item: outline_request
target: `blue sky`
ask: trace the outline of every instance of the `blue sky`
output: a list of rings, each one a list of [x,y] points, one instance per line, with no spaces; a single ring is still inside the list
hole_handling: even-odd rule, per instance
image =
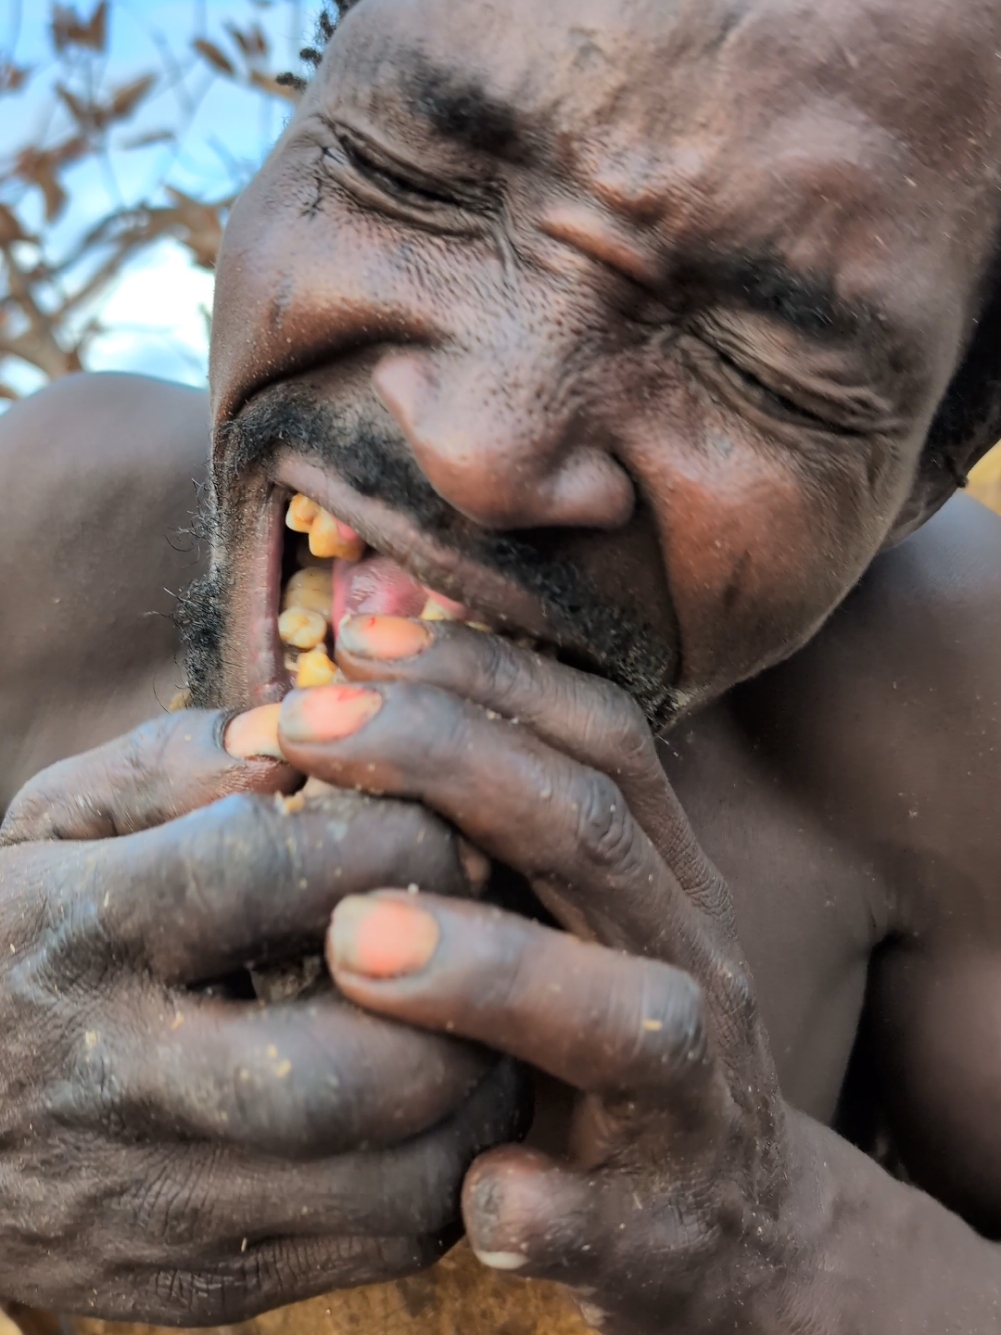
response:
[[[132,120],[114,132],[106,163],[88,162],[66,173],[73,203],[59,223],[54,238],[57,248],[67,246],[114,207],[152,199],[161,179],[197,197],[220,197],[239,187],[260,163],[288,117],[290,106],[216,78],[189,44],[194,32],[207,37],[232,54],[234,47],[223,26],[228,19],[243,28],[256,21],[271,40],[273,68],[299,69],[298,50],[312,35],[320,4],[313,0],[112,0],[109,53],[95,72],[106,86],[115,86],[150,71],[159,74],[158,87]],[[204,382],[212,276],[196,267],[182,246],[168,240],[130,265],[94,312],[104,328],[90,346],[89,368],[139,371],[196,384]],[[0,161],[26,142],[57,139],[71,126],[66,112],[54,102],[50,88],[56,76],[47,31],[51,5],[41,0],[0,0],[0,53],[36,70],[27,94],[0,100]],[[139,136],[181,126],[180,143],[129,150],[126,144]],[[4,373],[23,393],[41,382],[31,370]],[[88,17],[97,0],[75,0],[78,13]],[[76,75],[83,82],[89,74],[82,65]],[[28,220],[36,226],[41,212]]]

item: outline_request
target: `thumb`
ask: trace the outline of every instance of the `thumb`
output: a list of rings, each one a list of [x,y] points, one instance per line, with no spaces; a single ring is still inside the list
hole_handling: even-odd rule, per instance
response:
[[[224,712],[191,710],[164,716],[89,752],[66,759],[40,772],[16,795],[0,828],[0,846],[39,841],[96,839],[124,835],[158,825],[237,792],[290,792],[300,779],[280,757],[277,742],[277,705],[260,707],[234,719]]]
[[[463,1186],[462,1213],[470,1244],[481,1263],[493,1269],[516,1273],[521,1277],[554,1280],[576,1287],[587,1287],[597,1259],[593,1254],[594,1222],[601,1190],[599,1183],[535,1150],[509,1144],[482,1155],[469,1170]]]

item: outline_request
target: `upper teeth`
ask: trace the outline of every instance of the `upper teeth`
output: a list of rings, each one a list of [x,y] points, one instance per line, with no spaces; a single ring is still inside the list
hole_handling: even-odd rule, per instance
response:
[[[286,525],[294,531],[308,534],[309,548],[314,556],[322,558],[338,558],[356,562],[364,553],[365,543],[349,526],[341,522],[311,499],[301,494],[296,494],[290,502],[286,517]]]
[[[420,619],[427,621],[453,621],[458,619],[438,601],[432,594],[427,600],[423,609],[420,614]]]
[[[294,674],[296,687],[303,688],[324,685],[337,679],[340,674],[328,651],[328,636],[332,611],[332,559],[359,561],[365,551],[366,543],[348,526],[302,493],[291,497],[286,516],[286,526],[293,531],[307,535],[309,551],[299,550],[301,567],[293,573],[283,591],[278,627],[279,637],[286,648],[285,665]],[[424,621],[454,621],[460,618],[445,600],[428,590],[428,597],[420,616]],[[487,631],[490,627],[480,622],[468,622],[474,629]]]

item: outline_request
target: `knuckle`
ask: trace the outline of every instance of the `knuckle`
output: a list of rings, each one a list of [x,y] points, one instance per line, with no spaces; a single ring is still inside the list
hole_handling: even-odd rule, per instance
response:
[[[48,816],[53,799],[37,779],[31,781],[14,797],[0,825],[0,848],[20,843],[44,839],[48,836]]]
[[[635,840],[635,825],[618,786],[606,775],[598,771],[586,771],[572,784],[569,801],[574,820],[574,836],[579,853],[590,863],[603,870],[619,869],[628,859]]]
[[[504,706],[510,702],[515,702],[523,696],[526,673],[531,665],[527,655],[516,656],[509,643],[497,635],[487,635],[479,634],[474,642],[479,660],[480,687],[483,695],[490,698],[502,712],[506,712]]]
[[[172,1247],[185,1246],[213,1236],[216,1232],[217,1195],[210,1175],[201,1164],[171,1164],[161,1161],[139,1175],[125,1202],[135,1229],[146,1241]]]
[[[601,682],[605,703],[605,716],[604,725],[612,740],[612,753],[622,753],[626,756],[653,754],[653,739],[646,716],[636,701],[622,689],[607,682]]]
[[[617,1031],[624,1036],[631,1035],[626,1059],[619,1078],[622,1084],[633,1089],[651,1088],[658,1091],[674,1085],[678,1078],[706,1070],[712,1060],[712,1044],[703,990],[692,976],[682,971],[654,961],[635,961],[643,967],[640,986],[630,990],[634,999],[631,1005],[621,997],[608,1003],[616,1006]]]
[[[459,755],[464,757],[470,746],[469,723],[469,706],[450,693],[433,687],[402,682],[397,688],[401,699],[403,716],[410,722],[407,738],[412,747],[409,756],[412,762],[425,768],[430,758],[432,764],[454,765]]]

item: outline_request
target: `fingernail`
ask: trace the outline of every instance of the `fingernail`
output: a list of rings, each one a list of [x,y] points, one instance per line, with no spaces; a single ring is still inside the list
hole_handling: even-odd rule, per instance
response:
[[[431,636],[427,628],[418,621],[400,617],[384,615],[349,615],[341,620],[337,630],[336,647],[358,656],[377,659],[405,659],[421,653],[431,643]]]
[[[276,703],[255,708],[233,718],[227,726],[224,737],[224,748],[232,757],[240,759],[265,758],[284,759],[278,740],[278,727],[281,705]]]
[[[528,1262],[528,1257],[521,1253],[502,1251],[474,1251],[475,1256],[484,1265],[493,1269],[510,1272],[524,1267]]]
[[[328,939],[328,957],[332,970],[365,975],[372,978],[390,978],[416,973],[427,966],[439,942],[440,931],[437,921],[414,903],[406,900],[376,898],[369,896],[350,896],[340,902],[334,912]]]
[[[292,692],[282,704],[281,721],[281,733],[288,741],[302,743],[334,741],[348,737],[362,728],[382,707],[382,697],[378,692],[365,688],[336,684]]]

